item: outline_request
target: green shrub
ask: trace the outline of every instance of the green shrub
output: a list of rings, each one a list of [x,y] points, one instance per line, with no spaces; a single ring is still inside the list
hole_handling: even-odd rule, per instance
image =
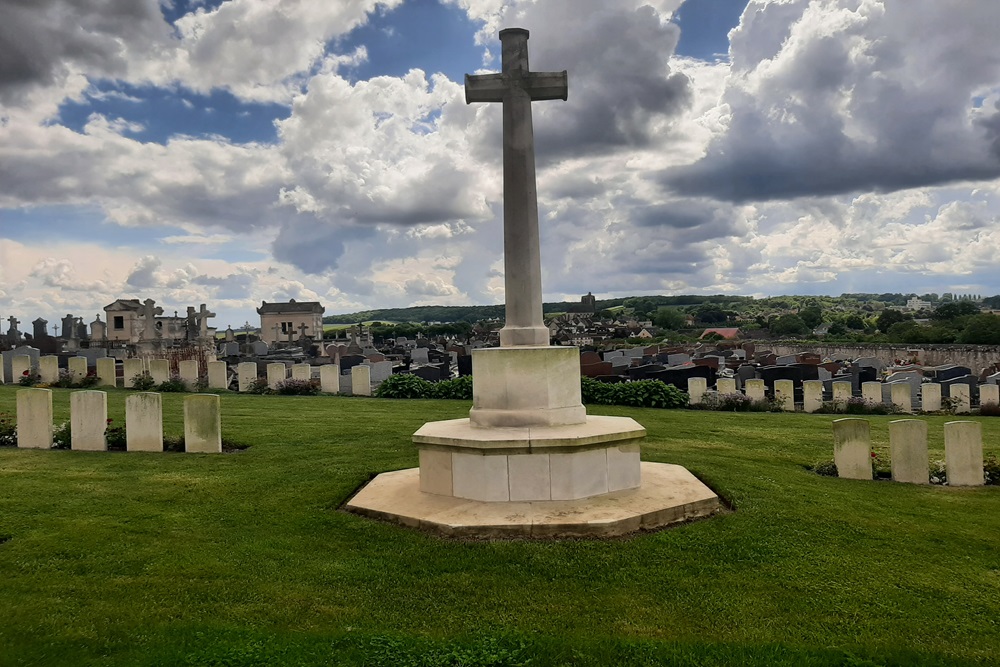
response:
[[[414,398],[427,398],[433,395],[434,391],[433,383],[411,374],[394,374],[381,383],[375,393],[375,397],[382,398],[409,399]]]
[[[18,380],[18,385],[26,387],[30,387],[34,386],[40,382],[40,378],[37,374],[33,374],[26,370]]]
[[[837,466],[833,460],[829,460],[816,463],[811,468],[813,472],[823,476],[828,476],[837,477],[838,473]]]
[[[137,391],[151,391],[155,386],[155,382],[148,372],[143,371],[143,372],[136,374],[131,380],[132,388]]]
[[[172,393],[185,392],[188,390],[185,381],[180,378],[179,375],[174,374],[169,377],[169,379],[161,383],[156,389],[158,391],[164,393]]]
[[[17,445],[16,430],[16,423],[11,415],[4,413],[0,413],[0,447],[6,446],[13,447]]]
[[[678,408],[688,404],[688,393],[682,391],[673,385],[669,385],[659,380],[640,380],[615,385],[615,404],[634,407],[673,408]]]
[[[256,378],[249,385],[246,393],[262,395],[273,393],[266,379],[264,378]]]
[[[985,483],[988,485],[1000,485],[1000,459],[995,455],[987,455],[984,460],[984,469]]]
[[[473,383],[472,376],[465,376],[446,380],[432,384],[431,394],[435,398],[444,399],[473,400]]]
[[[127,447],[127,437],[124,425],[116,426],[113,425],[113,419],[108,418],[105,433],[108,451],[126,451]]]
[[[53,430],[53,440],[52,449],[71,449],[71,429],[70,422],[64,422]]]
[[[311,396],[320,394],[320,384],[318,380],[308,379],[310,380],[291,379],[287,379],[276,384],[274,393],[282,395],[306,395]]]
[[[583,376],[581,379],[581,386],[582,402],[586,404],[609,405],[614,404],[615,388],[615,384],[601,382],[589,377]]]
[[[98,385],[99,379],[96,373],[90,372],[73,385],[78,388],[90,388],[94,387]]]

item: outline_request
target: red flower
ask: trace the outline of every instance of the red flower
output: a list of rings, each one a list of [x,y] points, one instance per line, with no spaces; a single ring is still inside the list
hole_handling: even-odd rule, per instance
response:
[[[22,372],[22,376],[23,376],[27,377],[29,375],[29,371],[27,370],[26,370]]]
[[[877,458],[877,453],[873,452],[871,452],[871,457],[873,458]]]

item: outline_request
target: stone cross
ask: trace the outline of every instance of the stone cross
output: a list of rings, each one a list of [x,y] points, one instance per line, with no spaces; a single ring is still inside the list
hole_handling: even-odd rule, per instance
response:
[[[186,339],[190,341],[196,339],[197,321],[197,314],[193,306],[188,306],[186,312],[186,319],[185,323]]]
[[[306,337],[305,332],[311,327],[309,327],[303,323],[300,323],[298,329],[300,336],[300,340],[305,339]]]
[[[504,243],[506,323],[500,334],[501,347],[524,346],[548,346],[549,332],[543,321],[542,308],[541,268],[531,102],[539,100],[567,99],[568,87],[567,72],[531,72],[529,68],[527,42],[530,33],[526,29],[512,28],[499,31],[502,48],[502,73],[465,77],[466,102],[499,102],[503,103]]]
[[[206,304],[200,304],[198,315],[199,331],[199,335],[202,339],[206,339],[208,336],[208,319],[216,316],[216,313],[210,312],[208,310]]]
[[[9,326],[8,335],[16,337],[19,332],[18,331],[17,327],[21,322],[11,315],[8,319]]]
[[[163,311],[162,307],[155,306],[155,301],[148,298],[143,303],[143,314],[145,323],[145,327],[143,333],[144,340],[152,340],[156,337],[155,324],[155,316],[162,315]]]

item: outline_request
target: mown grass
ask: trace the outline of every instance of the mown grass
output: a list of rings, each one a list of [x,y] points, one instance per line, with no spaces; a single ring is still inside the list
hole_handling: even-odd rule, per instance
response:
[[[997,664],[1000,648],[1000,488],[956,489],[817,477],[805,466],[832,456],[831,416],[591,408],[592,413],[633,416],[647,428],[643,459],[684,464],[732,503],[736,512],[666,530],[613,541],[462,542],[445,540],[350,515],[336,508],[373,474],[418,464],[410,436],[424,421],[465,416],[470,404],[458,401],[395,401],[361,398],[222,395],[224,437],[251,445],[245,452],[219,455],[0,450],[0,664],[383,665],[727,665],[880,665]],[[163,394],[166,433],[181,434],[182,395]],[[997,454],[1000,420],[982,419],[987,453]],[[943,417],[929,417],[932,457],[941,457]],[[123,421],[125,391],[109,393],[110,417]],[[56,421],[68,419],[69,391],[55,390]],[[884,446],[890,417],[871,417],[873,437]],[[13,413],[16,387],[0,388],[0,412]]]

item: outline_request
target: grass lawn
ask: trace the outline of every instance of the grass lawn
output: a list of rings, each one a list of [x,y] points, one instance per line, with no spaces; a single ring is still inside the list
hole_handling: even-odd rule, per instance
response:
[[[342,502],[374,473],[417,465],[417,453],[408,437],[425,421],[465,416],[470,404],[458,401],[392,401],[360,398],[223,395],[223,436],[252,445],[246,452],[219,455],[0,450],[0,665],[42,664],[337,665],[878,665],[997,664],[1000,659],[1000,487],[957,489],[823,478],[804,467],[832,455],[831,416],[590,408],[591,413],[633,416],[648,429],[642,458],[685,465],[733,504],[736,512],[662,531],[614,541],[464,542],[445,540],[337,511]],[[164,394],[164,421],[167,434],[181,434],[182,395]],[[1000,419],[982,419],[987,453],[999,453]],[[928,420],[933,458],[942,457],[942,416]],[[109,392],[109,415],[122,424],[126,391]],[[69,391],[53,390],[57,423],[68,419]],[[0,387],[0,412],[14,413],[15,387]],[[871,417],[873,437],[886,446],[888,417]]]

